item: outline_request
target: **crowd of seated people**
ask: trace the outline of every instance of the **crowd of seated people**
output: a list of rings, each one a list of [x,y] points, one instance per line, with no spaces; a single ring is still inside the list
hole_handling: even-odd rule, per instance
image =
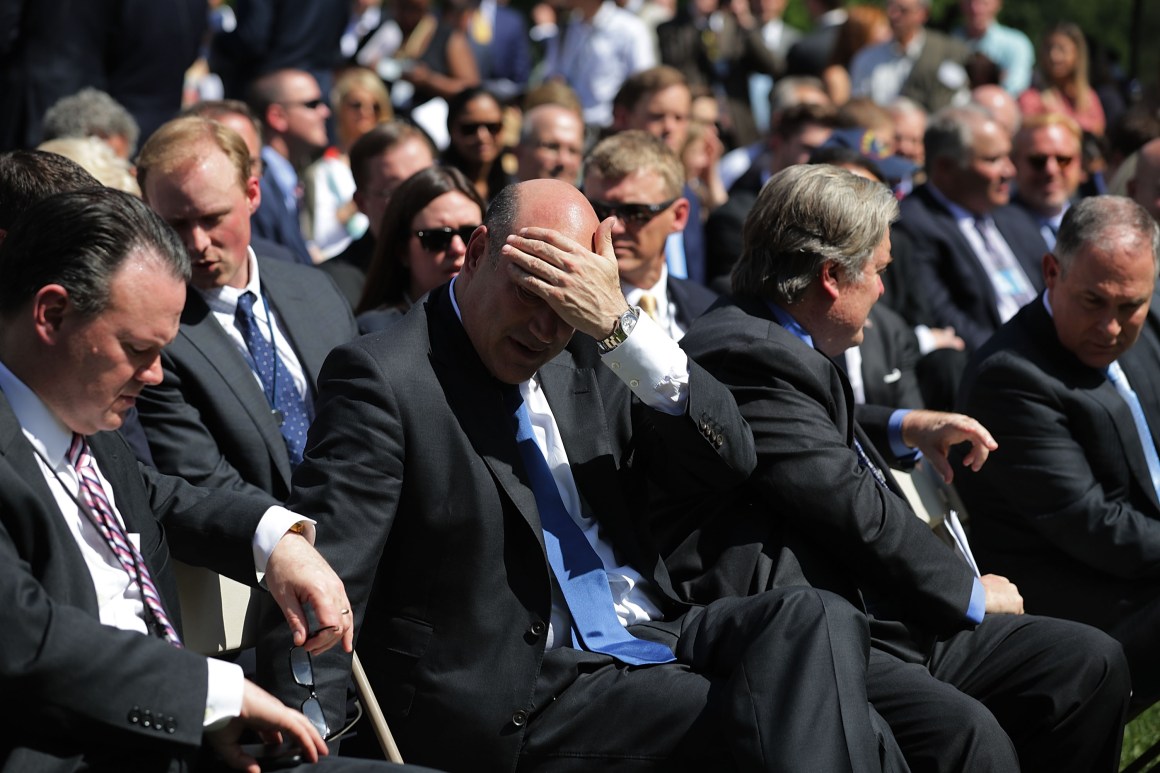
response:
[[[155,15],[126,0],[107,19],[86,11],[59,28],[77,43],[50,68],[42,57],[53,0],[0,46],[0,69],[19,104],[0,118],[0,564],[2,685],[27,698],[1,709],[0,771],[320,768],[363,770],[1116,771],[1125,723],[1160,699],[1160,465],[1160,311],[1151,307],[1160,267],[1160,99],[1107,78],[1099,44],[1067,20],[1027,32],[1011,26],[1000,0],[960,0],[934,19],[930,0],[808,1],[809,29],[787,25],[785,0],[570,0],[519,10],[494,0],[186,3],[187,24],[147,48],[157,70],[128,78],[123,53]],[[251,585],[253,649],[226,659],[189,651],[172,559]],[[407,765],[389,764],[351,687],[354,645]],[[936,531],[921,520],[907,478],[929,473],[964,510]]]

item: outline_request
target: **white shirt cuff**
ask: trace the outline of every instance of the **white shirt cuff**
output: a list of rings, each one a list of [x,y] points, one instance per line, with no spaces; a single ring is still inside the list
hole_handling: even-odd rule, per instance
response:
[[[936,348],[936,342],[929,326],[920,324],[914,327],[915,334],[918,341],[920,354],[924,355],[929,353]]]
[[[241,667],[237,664],[210,658],[206,658],[208,672],[206,705],[203,726],[206,731],[217,730],[230,720],[240,716],[244,691],[244,675]]]
[[[601,355],[602,361],[649,407],[674,416],[685,413],[688,399],[689,369],[687,355],[680,347],[651,317],[642,313],[628,338],[609,353]]]
[[[279,505],[268,509],[263,516],[255,532],[252,545],[255,569],[258,581],[262,582],[269,559],[277,544],[294,525],[301,523],[305,526],[303,535],[312,546],[315,541],[315,521],[296,514]]]

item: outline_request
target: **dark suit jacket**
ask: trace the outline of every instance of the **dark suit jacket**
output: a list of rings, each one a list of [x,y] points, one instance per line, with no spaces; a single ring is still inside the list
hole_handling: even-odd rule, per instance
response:
[[[34,771],[115,770],[166,771],[175,759],[191,759],[202,741],[206,691],[206,658],[153,637],[100,624],[98,603],[87,566],[39,468],[34,453],[6,399],[0,393],[0,601],[3,611],[3,644],[0,648],[0,684],[8,698],[0,707],[0,770],[21,773]],[[99,433],[89,439],[96,459],[113,490],[128,531],[140,534],[140,547],[168,611],[177,626],[181,625],[169,557],[212,568],[254,585],[251,539],[259,518],[272,501],[200,490],[139,465],[117,433]],[[155,729],[139,722],[146,709],[160,722]]]
[[[810,75],[820,78],[824,70],[830,63],[838,32],[842,24],[817,27],[805,35],[790,48],[786,58],[786,75]]]
[[[283,194],[267,166],[260,181],[261,204],[251,217],[252,234],[262,239],[271,241],[289,250],[298,262],[308,266],[313,264],[296,214],[287,209]]]
[[[348,301],[352,309],[356,307],[362,295],[366,274],[374,254],[375,242],[374,237],[369,230],[363,236],[353,242],[337,256],[318,265],[319,269],[328,274]]]
[[[915,283],[925,300],[930,320],[920,320],[937,327],[953,326],[970,350],[978,349],[1001,325],[993,287],[983,266],[960,231],[953,216],[930,192],[928,186],[922,185],[901,202],[901,219],[895,226],[912,241],[914,249],[912,268]],[[1037,291],[1043,291],[1041,260],[1046,248],[1041,235],[1022,213],[1012,211],[1009,207],[1001,207],[992,213],[996,225]]]
[[[918,342],[913,330],[897,313],[877,303],[871,310],[860,347],[861,367],[866,403],[893,408],[923,408],[923,401],[915,369],[920,358]]]
[[[748,78],[751,73],[760,72],[780,76],[778,59],[764,44],[759,23],[751,29],[741,28],[731,14],[725,14],[723,27],[717,37],[718,59],[711,61],[702,30],[696,26],[687,8],[682,8],[674,18],[659,25],[657,31],[661,63],[680,69],[691,85],[720,86],[726,94],[728,115],[733,127],[732,137],[735,145],[746,145],[759,139],[749,102]]]
[[[232,32],[215,35],[213,45],[212,69],[222,77],[227,97],[246,99],[246,90],[255,77],[286,68],[308,70],[318,78],[324,96],[329,92],[330,71],[341,59],[339,42],[349,18],[349,5],[331,0],[238,0],[234,4],[238,26]]]
[[[676,304],[676,320],[681,329],[688,330],[694,320],[706,311],[717,299],[717,294],[697,282],[668,276],[666,290],[670,300]]]
[[[283,501],[289,495],[291,471],[287,449],[266,397],[245,359],[195,289],[189,289],[178,335],[162,352],[163,383],[144,390],[137,403],[156,466],[165,473],[179,475],[197,485],[269,493]],[[358,335],[350,309],[333,284],[316,269],[259,259],[261,284],[282,329],[293,346],[312,392],[324,360],[332,349]]]
[[[725,595],[754,593],[772,587],[806,583],[834,591],[861,605],[863,596],[874,617],[870,629],[880,643],[890,640],[918,659],[935,637],[971,626],[965,615],[973,587],[973,572],[931,533],[897,489],[885,463],[855,419],[849,383],[831,359],[806,345],[776,322],[764,301],[725,297],[696,322],[680,343],[693,359],[730,388],[754,434],[759,465],[747,483],[719,500],[716,507],[684,521],[657,522],[671,575],[680,590],[694,601]],[[860,464],[853,447],[856,438],[885,474],[891,490],[884,490]]]
[[[1039,300],[1020,311],[972,360],[963,383],[961,406],[990,429],[1000,446],[978,473],[960,470],[955,481],[970,511],[975,556],[992,570],[1009,577],[1019,586],[1028,611],[1079,620],[1104,628],[1160,595],[1160,508],[1130,409],[1103,372],[1086,366],[1060,344],[1045,308]],[[1119,360],[1144,408],[1154,442],[1160,439],[1160,398],[1155,387],[1160,375],[1160,347],[1151,331],[1146,330],[1134,347]]]
[[[497,90],[506,98],[522,92],[528,80],[531,70],[531,53],[525,20],[521,11],[502,5],[497,5],[495,22],[492,32],[492,40],[483,46],[471,36],[469,27],[468,40],[477,62],[481,79],[485,85]]]
[[[341,574],[353,603],[362,659],[406,760],[444,769],[514,769],[545,648],[546,621],[550,619],[551,583],[538,512],[514,443],[514,427],[499,384],[484,367],[452,309],[446,286],[435,290],[390,330],[362,337],[332,353],[320,379],[320,399],[305,462],[296,470],[293,508],[320,520],[319,547]],[[688,410],[681,416],[665,416],[642,405],[597,357],[593,340],[578,334],[568,350],[540,370],[540,379],[561,432],[579,493],[620,556],[655,584],[659,604],[671,618],[682,613],[643,519],[631,515],[641,503],[643,475],[688,496],[706,498],[741,482],[753,465],[751,440],[727,391],[692,365]],[[342,716],[349,661],[338,655],[315,658],[315,673],[328,715]],[[283,669],[278,675],[284,696],[302,696]],[[658,624],[657,635],[674,643],[666,625]],[[285,652],[285,641],[277,641],[272,651]]]
[[[932,113],[949,105],[956,94],[970,89],[963,71],[963,82],[950,84],[942,77],[944,64],[950,61],[962,66],[971,52],[964,43],[929,28],[925,32],[926,39],[921,52],[900,92],[900,96],[907,97],[919,103]]]

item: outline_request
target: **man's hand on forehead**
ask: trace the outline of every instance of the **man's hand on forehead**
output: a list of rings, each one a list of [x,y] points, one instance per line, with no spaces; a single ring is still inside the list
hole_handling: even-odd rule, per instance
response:
[[[552,229],[529,227],[509,236],[502,252],[510,259],[508,269],[516,282],[545,301],[567,325],[596,338],[603,338],[611,332],[616,321],[628,306],[621,292],[616,258],[611,245],[612,219],[599,224],[594,236],[595,251]]]

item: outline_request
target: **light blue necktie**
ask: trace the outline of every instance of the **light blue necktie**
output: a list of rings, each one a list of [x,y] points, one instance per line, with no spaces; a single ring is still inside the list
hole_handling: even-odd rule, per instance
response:
[[[302,460],[310,418],[306,404],[296,389],[293,379],[285,364],[277,354],[272,342],[263,337],[253,309],[256,299],[252,292],[247,291],[239,297],[234,321],[241,332],[251,358],[250,365],[260,379],[263,390],[287,447],[291,467],[295,468]]]
[[[676,278],[686,279],[688,275],[683,239],[683,231],[670,233],[665,242],[665,251],[666,263],[669,274]]]
[[[1107,376],[1109,380],[1115,387],[1117,391],[1129,406],[1145,456],[1154,489],[1160,498],[1160,459],[1141,404],[1137,395],[1128,383],[1127,379],[1118,363],[1114,361],[1107,369]]]
[[[509,407],[519,401],[514,411],[517,424],[516,441],[536,502],[540,517],[549,564],[560,586],[572,618],[572,641],[576,648],[609,655],[626,664],[641,665],[674,662],[672,650],[664,645],[634,637],[620,622],[616,614],[606,572],[601,560],[565,507],[549,467],[535,439],[529,414],[518,388],[513,386],[507,394]]]

